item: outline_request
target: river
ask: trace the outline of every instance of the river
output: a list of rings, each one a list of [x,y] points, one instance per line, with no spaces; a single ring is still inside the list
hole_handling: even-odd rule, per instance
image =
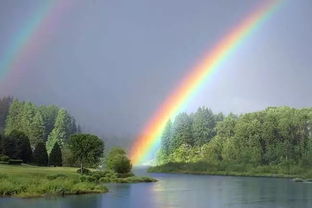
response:
[[[110,192],[105,194],[93,194],[74,196],[47,198],[24,199],[8,198],[0,198],[0,208],[17,208],[21,207],[26,208],[161,208],[174,208],[178,207],[185,208],[279,208],[312,208],[312,183],[295,183],[290,179],[272,178],[250,177],[215,176],[203,175],[163,174],[147,174],[160,180],[155,183],[125,184],[117,184],[109,185]],[[142,170],[137,173],[142,176]]]

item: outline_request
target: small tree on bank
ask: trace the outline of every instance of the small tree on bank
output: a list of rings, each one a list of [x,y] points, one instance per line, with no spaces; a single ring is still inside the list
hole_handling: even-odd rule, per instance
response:
[[[38,143],[34,151],[33,156],[33,160],[36,165],[41,166],[47,166],[48,164],[48,156],[46,148],[44,143],[40,142],[41,143]]]
[[[53,147],[49,156],[49,163],[50,167],[51,165],[55,167],[58,166],[62,166],[62,153],[60,147],[57,142],[56,142]]]
[[[106,164],[109,169],[111,169],[117,173],[128,173],[131,171],[132,167],[131,161],[128,158],[125,151],[121,148],[114,147],[116,148],[112,148],[112,149],[108,155],[106,160]]]
[[[99,162],[100,158],[103,154],[104,148],[104,142],[96,136],[95,135],[85,134],[76,134],[71,136],[69,142],[69,146],[75,158],[79,161],[81,170],[80,170],[82,175],[83,167],[84,163],[88,163],[93,166],[94,166]]]

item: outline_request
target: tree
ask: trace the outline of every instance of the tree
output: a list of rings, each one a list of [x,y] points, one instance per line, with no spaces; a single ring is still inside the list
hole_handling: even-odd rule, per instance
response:
[[[48,164],[48,156],[46,148],[44,143],[43,142],[39,142],[36,147],[33,154],[33,160],[36,165],[43,166],[47,166]]]
[[[95,135],[87,134],[75,134],[70,137],[69,142],[69,146],[75,158],[79,161],[81,169],[81,174],[82,172],[84,163],[88,163],[92,166],[95,166],[100,161],[100,157],[103,155],[104,147],[104,142],[96,136]]]
[[[45,129],[43,119],[41,114],[38,110],[35,114],[34,118],[32,120],[28,130],[29,134],[30,140],[32,147],[34,147],[40,142],[44,142],[44,137]]]
[[[132,166],[131,162],[128,158],[125,151],[121,148],[115,147],[116,148],[112,148],[112,149],[108,155],[106,161],[106,166],[117,173],[129,173],[131,170]]]
[[[55,105],[51,105],[47,106],[43,105],[38,108],[42,116],[43,121],[45,129],[44,136],[44,141],[46,141],[47,140],[49,135],[52,131],[54,127],[57,115],[60,109],[56,106]]]
[[[163,149],[164,153],[164,154],[168,155],[170,152],[170,144],[172,137],[172,123],[170,119],[167,123],[162,135],[161,140],[161,148]]]
[[[11,158],[16,159],[16,141],[10,137],[7,136],[3,138],[2,145],[2,153],[7,156]]]
[[[4,97],[0,99],[0,132],[4,129],[5,125],[5,123],[7,116],[8,115],[10,106],[13,101],[13,98],[11,97]]]
[[[55,167],[58,166],[62,166],[62,153],[60,147],[57,142],[56,142],[49,156],[49,165],[51,165]]]
[[[21,121],[21,115],[20,117],[23,107],[24,104],[15,99],[10,106],[8,115],[7,116],[6,120],[5,129],[4,128],[5,135],[9,135],[11,132],[12,131],[16,129],[22,130]]]
[[[59,146],[60,144],[61,149],[65,143],[68,139],[70,135],[72,126],[71,119],[71,118],[67,111],[63,109],[60,109],[56,118],[54,128],[50,134],[47,141],[46,145],[48,152],[49,153],[50,153],[55,143],[58,142]]]
[[[192,132],[192,121],[191,117],[188,114],[184,113],[180,113],[182,114],[177,115],[174,122],[173,126],[173,130],[172,139],[170,143],[170,151],[173,151],[179,147],[183,144],[187,144],[191,146],[195,143],[194,142]]]
[[[32,152],[29,140],[27,136],[22,132],[15,130],[14,130],[10,133],[9,137],[10,139],[15,141],[15,156],[18,160],[19,159],[23,160],[24,163],[28,163],[31,162],[32,158]]]
[[[216,118],[222,116],[215,116],[211,110],[207,108],[203,107],[200,107],[194,115],[193,118],[192,128],[193,130],[194,143],[196,146],[200,146],[208,142],[214,137],[216,133],[215,130],[216,122]]]

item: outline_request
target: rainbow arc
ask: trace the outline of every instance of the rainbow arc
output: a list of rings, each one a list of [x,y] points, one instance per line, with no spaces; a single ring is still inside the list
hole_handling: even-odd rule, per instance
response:
[[[153,154],[152,150],[160,143],[161,135],[169,118],[174,118],[177,113],[181,112],[190,101],[194,95],[198,93],[202,87],[207,81],[210,76],[218,70],[223,63],[227,61],[230,56],[237,51],[242,43],[266,20],[274,13],[281,4],[282,0],[268,0],[260,5],[241,22],[237,25],[225,36],[216,44],[214,48],[204,55],[203,60],[193,68],[189,72],[180,83],[161,105],[151,118],[147,123],[133,144],[130,152],[130,156],[134,165],[142,164],[148,158],[149,154]]]

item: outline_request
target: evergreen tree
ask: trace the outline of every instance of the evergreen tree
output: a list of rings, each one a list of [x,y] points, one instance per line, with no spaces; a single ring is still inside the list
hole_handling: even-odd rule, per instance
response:
[[[16,150],[15,153],[15,157],[22,160],[26,163],[31,162],[32,158],[32,152],[29,140],[27,136],[22,132],[15,130],[14,130],[9,134],[10,139],[15,140],[15,146]]]
[[[33,161],[36,165],[41,166],[47,166],[48,164],[48,156],[46,148],[43,142],[39,142],[36,147],[33,154]]]
[[[45,129],[43,119],[41,114],[40,111],[37,111],[35,115],[30,124],[28,132],[29,134],[31,145],[33,147],[35,147],[39,142],[43,142],[44,141],[44,137]]]
[[[214,137],[216,133],[215,130],[216,122],[215,117],[216,117],[210,109],[204,107],[200,107],[194,115],[193,118],[192,131],[193,129],[194,142],[196,146],[200,146],[208,142]]]
[[[165,155],[169,155],[171,151],[170,148],[170,144],[172,137],[172,123],[170,119],[167,123],[162,135],[161,140],[161,149],[163,150],[163,154]]]
[[[67,111],[63,109],[60,109],[58,113],[54,127],[54,128],[48,138],[48,140],[46,144],[47,148],[49,154],[57,141],[60,146],[62,148],[65,142],[69,137],[70,135],[70,131],[72,126],[71,122],[71,118]]]
[[[170,149],[171,151],[177,149],[180,145],[185,144],[191,145],[191,147],[194,143],[192,132],[192,120],[190,116],[188,114],[184,113],[180,113],[180,114],[176,116],[173,126],[172,142],[170,142]]]
[[[8,115],[10,106],[13,100],[13,98],[11,97],[2,97],[4,98],[0,99],[0,132],[4,129],[5,125],[5,123],[7,116]]]
[[[21,130],[22,129],[21,122],[21,116],[20,116],[22,111],[23,105],[23,103],[15,99],[10,106],[9,111],[9,112],[6,119],[5,130],[4,129],[5,135],[9,135],[13,130],[17,129]]]
[[[44,141],[46,141],[47,140],[49,135],[52,131],[54,127],[57,115],[60,109],[57,106],[53,105],[45,106],[44,105],[39,107],[39,110],[42,116],[45,129],[44,136]]]
[[[57,166],[62,166],[62,153],[60,147],[57,142],[56,142],[52,149],[50,154],[49,157],[49,165],[52,166],[56,167]]]
[[[6,137],[3,139],[2,146],[3,150],[2,151],[3,154],[13,159],[16,159],[16,141],[10,137]]]

